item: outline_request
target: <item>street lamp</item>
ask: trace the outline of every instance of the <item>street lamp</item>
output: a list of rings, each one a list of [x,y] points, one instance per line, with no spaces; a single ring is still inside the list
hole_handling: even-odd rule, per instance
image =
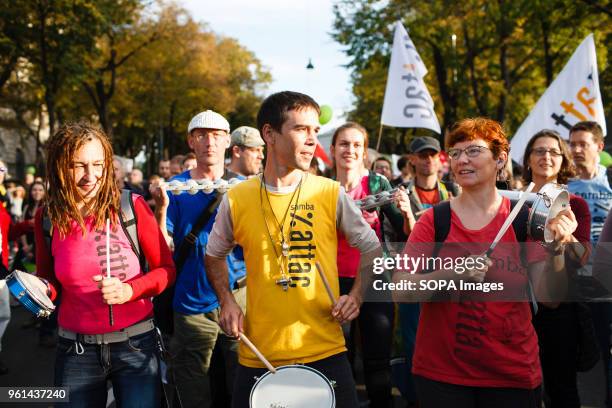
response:
[[[453,53],[453,69],[452,67],[453,75],[453,80],[456,84],[457,80],[457,62],[456,45],[456,41],[457,37],[455,33],[454,32],[451,36],[451,41]]]

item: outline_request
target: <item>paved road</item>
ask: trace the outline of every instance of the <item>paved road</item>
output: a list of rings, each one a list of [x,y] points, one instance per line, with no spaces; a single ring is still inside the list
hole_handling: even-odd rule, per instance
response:
[[[29,320],[31,315],[21,307],[12,308],[12,318],[3,340],[2,358],[9,369],[9,374],[0,377],[0,387],[9,386],[50,386],[53,382],[53,369],[55,353],[54,348],[45,348],[38,345],[38,331],[34,328],[23,329],[22,325]],[[594,408],[603,407],[603,370],[600,364],[590,371],[579,375],[579,386],[583,407]],[[46,406],[42,404],[29,404],[22,403],[13,405],[5,404],[0,404],[3,407],[15,406],[17,408],[40,408]],[[400,397],[396,397],[394,407],[399,408],[405,406]],[[363,384],[358,384],[361,398],[365,396]]]

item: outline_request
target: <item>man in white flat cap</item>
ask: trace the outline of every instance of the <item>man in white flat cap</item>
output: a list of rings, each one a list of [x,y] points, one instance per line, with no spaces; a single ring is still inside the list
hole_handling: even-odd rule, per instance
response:
[[[249,178],[261,172],[261,167],[264,156],[264,147],[265,143],[261,137],[259,131],[255,128],[247,126],[241,126],[233,131],[231,135],[231,141],[230,152],[231,160],[228,169],[245,179]]]
[[[171,353],[174,357],[172,367],[173,379],[184,408],[218,406],[219,390],[225,388],[218,381],[227,380],[226,389],[232,390],[233,376],[237,363],[237,341],[224,335],[218,326],[219,302],[207,278],[204,268],[204,256],[209,234],[212,227],[220,200],[219,194],[215,191],[208,194],[201,190],[194,194],[168,194],[163,187],[156,186],[152,192],[156,202],[156,217],[161,229],[168,241],[175,245],[174,258],[177,269],[177,276],[172,304],[173,316],[156,316],[166,333],[173,333]],[[187,143],[196,156],[197,167],[177,175],[171,179],[183,182],[202,179],[215,181],[221,178],[228,179],[237,175],[224,169],[224,152],[230,145],[229,122],[221,115],[209,109],[193,117],[188,126]],[[246,294],[243,284],[246,271],[240,247],[226,258],[231,268],[230,287],[242,302],[243,310]],[[225,361],[226,377],[215,379],[211,388],[210,364],[215,345]]]

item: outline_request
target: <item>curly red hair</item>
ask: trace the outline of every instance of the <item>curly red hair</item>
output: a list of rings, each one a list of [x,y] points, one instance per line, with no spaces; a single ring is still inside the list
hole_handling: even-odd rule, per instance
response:
[[[480,139],[486,142],[496,159],[502,151],[509,153],[509,144],[505,132],[501,123],[491,119],[479,117],[480,118],[472,118],[464,119],[454,124],[450,131],[446,137],[446,150],[461,142]]]

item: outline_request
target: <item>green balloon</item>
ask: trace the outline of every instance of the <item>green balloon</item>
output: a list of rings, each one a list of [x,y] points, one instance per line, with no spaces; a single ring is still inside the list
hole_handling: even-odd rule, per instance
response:
[[[332,108],[328,105],[323,105],[321,106],[320,107],[320,112],[319,121],[321,125],[325,125],[326,124],[331,120],[333,115]]]
[[[612,156],[606,151],[601,151],[599,157],[600,155],[600,164],[606,167],[612,166]]]

